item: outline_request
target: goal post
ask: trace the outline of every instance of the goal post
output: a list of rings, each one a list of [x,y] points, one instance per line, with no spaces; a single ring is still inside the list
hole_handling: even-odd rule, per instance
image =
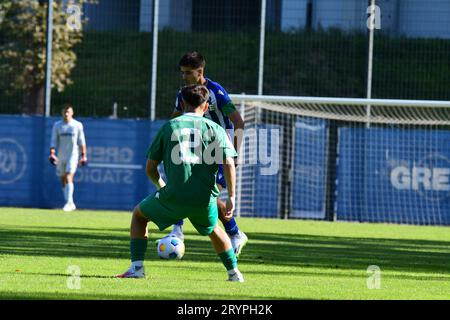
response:
[[[242,95],[230,95],[233,101],[243,115],[246,125],[237,176],[237,215],[246,216],[375,222],[386,222],[415,224],[450,225],[450,102],[437,101],[305,97]]]

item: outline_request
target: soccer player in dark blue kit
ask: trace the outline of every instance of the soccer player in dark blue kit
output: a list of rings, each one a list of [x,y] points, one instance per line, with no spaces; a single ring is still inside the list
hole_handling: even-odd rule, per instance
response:
[[[236,109],[227,92],[221,85],[204,76],[204,71],[206,63],[204,57],[198,52],[187,52],[180,60],[179,65],[183,81],[187,85],[197,84],[206,86],[209,90],[210,96],[208,101],[209,107],[204,116],[218,124],[224,128],[238,153],[243,137],[244,122],[240,114]],[[222,222],[226,231],[230,238],[236,256],[239,256],[248,239],[247,237],[238,227],[234,217],[229,220],[226,216],[226,207],[224,202],[217,198],[217,203],[219,210],[219,218]],[[175,118],[183,113],[181,91],[178,91],[176,102],[171,118]],[[174,227],[170,235],[174,235],[182,239],[184,238],[183,231],[183,220],[180,220]],[[216,181],[219,189],[226,188],[226,184],[223,172],[223,167],[219,165],[219,170]]]

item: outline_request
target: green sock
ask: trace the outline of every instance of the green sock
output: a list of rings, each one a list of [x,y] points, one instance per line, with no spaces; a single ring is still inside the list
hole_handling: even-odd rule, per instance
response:
[[[237,268],[237,259],[233,249],[229,249],[229,250],[223,252],[219,254],[218,255],[224,265],[227,270],[231,270],[235,268]]]
[[[130,242],[130,246],[131,260],[132,262],[137,261],[143,261],[147,247],[148,240],[146,239],[131,239]]]

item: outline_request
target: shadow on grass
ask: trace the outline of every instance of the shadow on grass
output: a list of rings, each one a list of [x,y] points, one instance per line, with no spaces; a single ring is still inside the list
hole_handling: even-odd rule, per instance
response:
[[[157,290],[149,290],[149,292],[145,294],[114,294],[112,293],[108,295],[102,294],[93,294],[79,293],[72,289],[70,292],[43,292],[35,291],[31,293],[25,292],[0,292],[0,299],[3,300],[99,300],[114,300],[118,299],[123,300],[131,300],[135,301],[140,300],[174,300],[175,297],[179,297],[179,292],[174,291],[170,292],[161,292]],[[206,295],[202,293],[191,292],[188,298],[182,299],[177,298],[176,300],[180,300],[180,306],[183,306],[184,302],[182,301],[197,300],[301,300],[312,300],[311,298],[303,297],[288,299],[290,298],[271,297],[271,296],[259,298],[254,296],[242,294],[233,294],[232,298],[229,295],[211,294]],[[162,307],[164,305],[158,305],[158,307]]]
[[[248,233],[250,241],[243,251],[239,261],[246,264],[275,265],[292,267],[291,273],[306,271],[294,268],[311,267],[365,271],[369,265],[377,265],[383,270],[404,272],[442,273],[447,274],[450,267],[450,242],[408,239],[362,238],[292,234],[260,233]],[[129,241],[128,230],[124,228],[113,229],[37,227],[17,228],[0,228],[0,254],[36,256],[97,258],[104,259],[129,259]],[[186,255],[184,261],[219,262],[218,257],[214,252],[208,238],[199,239],[196,232],[185,232]],[[154,260],[158,259],[153,241],[167,234],[166,232],[152,232],[150,237],[146,259]],[[335,277],[335,273],[331,272],[320,275],[327,275]]]

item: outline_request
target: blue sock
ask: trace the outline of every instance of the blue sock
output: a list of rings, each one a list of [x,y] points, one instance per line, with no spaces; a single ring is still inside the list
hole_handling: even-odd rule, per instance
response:
[[[176,224],[175,222],[175,225],[180,226],[182,226],[184,224],[184,220],[183,219],[179,220]]]
[[[234,235],[238,233],[239,229],[237,225],[234,217],[232,217],[232,219],[224,224],[225,230],[230,236]]]

